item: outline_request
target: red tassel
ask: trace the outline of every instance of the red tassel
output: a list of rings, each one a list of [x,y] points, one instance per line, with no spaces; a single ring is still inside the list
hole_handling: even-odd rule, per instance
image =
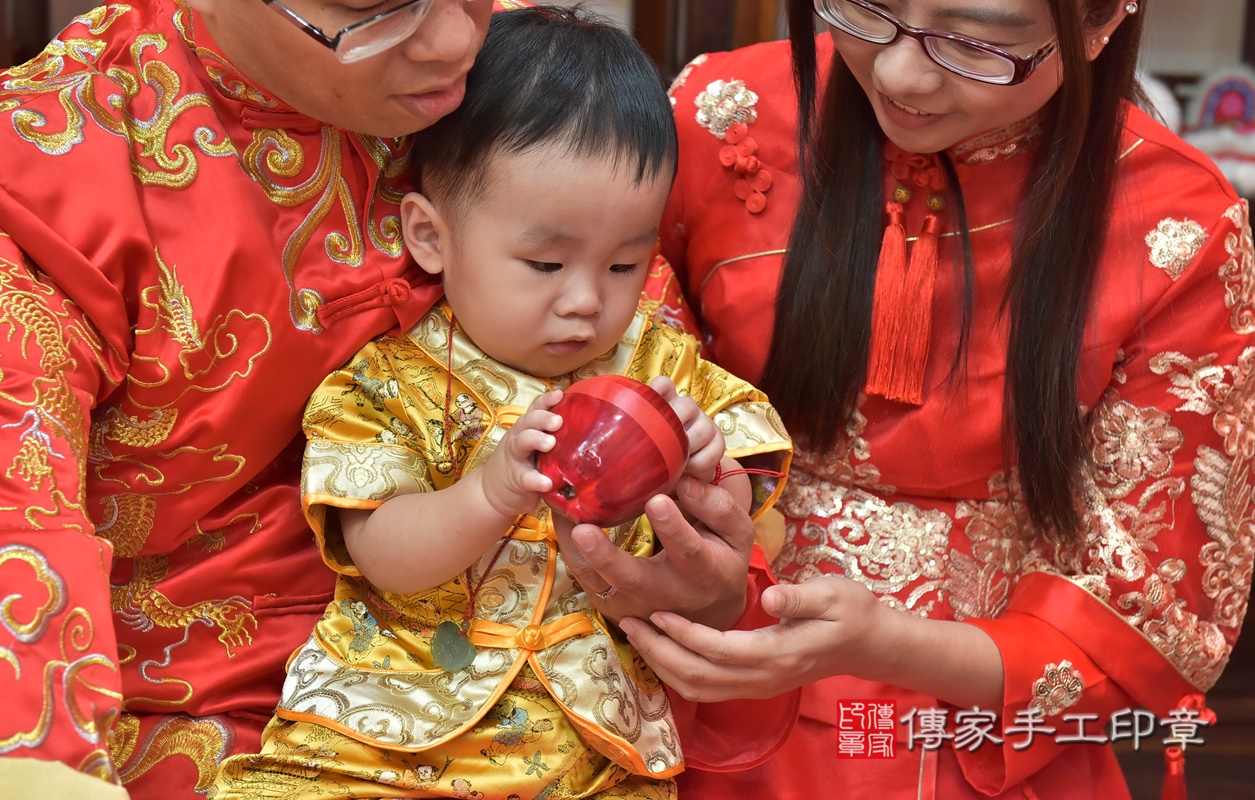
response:
[[[939,217],[931,212],[926,218],[923,231],[912,249],[909,267],[906,258],[906,245],[902,204],[892,201],[886,204],[889,220],[882,242],[875,283],[868,374],[864,392],[902,402],[920,406],[930,340],[932,297],[938,258]]]
[[[1173,745],[1165,748],[1164,753],[1164,778],[1161,793],[1161,800],[1187,800],[1187,790],[1184,771],[1184,754],[1181,747]]]

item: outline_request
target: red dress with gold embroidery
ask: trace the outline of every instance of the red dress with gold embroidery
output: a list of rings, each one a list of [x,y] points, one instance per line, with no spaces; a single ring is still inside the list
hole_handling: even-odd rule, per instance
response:
[[[1087,528],[1082,546],[1057,550],[1027,543],[1018,482],[1004,476],[1001,431],[1007,320],[998,314],[1017,210],[1032,156],[1032,122],[957,146],[951,153],[960,169],[975,261],[975,305],[966,382],[958,392],[944,386],[960,333],[952,238],[941,238],[921,406],[864,397],[846,443],[833,453],[798,452],[780,508],[786,517],[786,541],[772,565],[780,581],[799,582],[827,572],[863,581],[885,604],[911,614],[978,625],[992,636],[1003,656],[1004,706],[977,714],[893,687],[838,676],[806,687],[796,731],[773,760],[739,775],[689,771],[680,778],[683,797],[813,797],[822,786],[849,797],[1019,797],[1127,798],[1121,772],[1109,745],[1064,743],[1068,737],[1101,735],[1112,712],[1145,709],[1162,719],[1216,682],[1242,623],[1250,591],[1255,503],[1252,491],[1255,280],[1247,207],[1208,160],[1137,109],[1130,109],[1109,228],[1080,366],[1079,404],[1085,409],[1093,467],[1086,472]],[[704,328],[711,358],[752,382],[761,375],[772,328],[772,301],[800,191],[794,147],[796,115],[787,42],[776,42],[696,59],[673,86],[682,150],[680,171],[663,224],[663,245]],[[896,703],[892,759],[839,756],[840,734],[868,729],[839,714],[838,702],[852,699]],[[908,237],[920,231],[928,210],[922,199],[903,204]],[[1159,747],[1172,730],[1162,724],[1141,745]],[[807,369],[807,343],[797,341],[795,369]],[[885,161],[886,197],[901,182]],[[935,739],[920,736],[939,716],[947,716]],[[831,41],[819,38],[821,64],[832,57]]]
[[[274,712],[288,655],[303,642],[332,595],[334,575],[324,567],[300,509],[301,415],[311,391],[369,340],[393,327],[412,326],[441,294],[403,254],[397,203],[408,186],[408,139],[384,140],[347,133],[302,116],[250,83],[223,58],[195,13],[177,0],[135,0],[79,16],[37,59],[3,73],[0,88],[0,541],[0,754],[63,762],[83,772],[126,783],[132,799],[202,797],[225,755],[256,751],[260,729]]]

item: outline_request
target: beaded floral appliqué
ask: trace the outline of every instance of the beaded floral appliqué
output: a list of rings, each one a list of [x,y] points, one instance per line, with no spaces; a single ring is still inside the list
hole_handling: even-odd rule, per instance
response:
[[[751,124],[757,120],[757,112],[755,108],[758,101],[758,95],[746,87],[743,81],[737,80],[728,81],[716,80],[707,85],[706,89],[697,95],[695,102],[697,106],[696,120],[700,126],[707,129],[722,140],[730,126],[736,123]]]
[[[1164,270],[1175,281],[1185,270],[1204,245],[1208,237],[1202,226],[1190,219],[1177,220],[1170,218],[1165,218],[1146,236],[1145,241],[1150,249],[1149,260],[1156,267]]]
[[[1042,678],[1037,679],[1032,686],[1032,699],[1029,703],[1029,708],[1040,710],[1045,717],[1058,715],[1062,710],[1075,704],[1079,701],[1084,684],[1080,672],[1074,669],[1069,661],[1064,660],[1057,664],[1047,664]]]
[[[749,134],[748,126],[757,120],[758,95],[738,80],[727,81],[717,80],[710,83],[694,100],[697,107],[696,119],[698,124],[726,143],[718,152],[721,165],[735,173],[734,193],[752,215],[761,213],[767,206],[766,194],[774,182],[771,173],[764,168],[759,157],[759,145]]]

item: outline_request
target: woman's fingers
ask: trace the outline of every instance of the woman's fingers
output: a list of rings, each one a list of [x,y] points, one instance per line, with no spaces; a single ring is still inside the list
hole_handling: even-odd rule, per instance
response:
[[[783,669],[779,638],[774,628],[746,631],[720,631],[690,622],[676,615],[663,612],[652,615],[650,619],[658,629],[639,619],[625,618],[619,624],[632,644],[663,681],[687,699],[702,702],[712,702],[741,697],[765,698],[774,696],[790,689],[793,685],[782,682]]]

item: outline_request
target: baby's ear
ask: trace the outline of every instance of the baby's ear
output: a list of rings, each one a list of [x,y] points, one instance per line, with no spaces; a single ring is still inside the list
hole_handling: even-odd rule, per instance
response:
[[[423,270],[433,275],[443,273],[446,254],[444,245],[448,230],[444,220],[426,196],[416,192],[410,192],[403,197],[400,208],[401,218],[404,240],[408,251]]]

